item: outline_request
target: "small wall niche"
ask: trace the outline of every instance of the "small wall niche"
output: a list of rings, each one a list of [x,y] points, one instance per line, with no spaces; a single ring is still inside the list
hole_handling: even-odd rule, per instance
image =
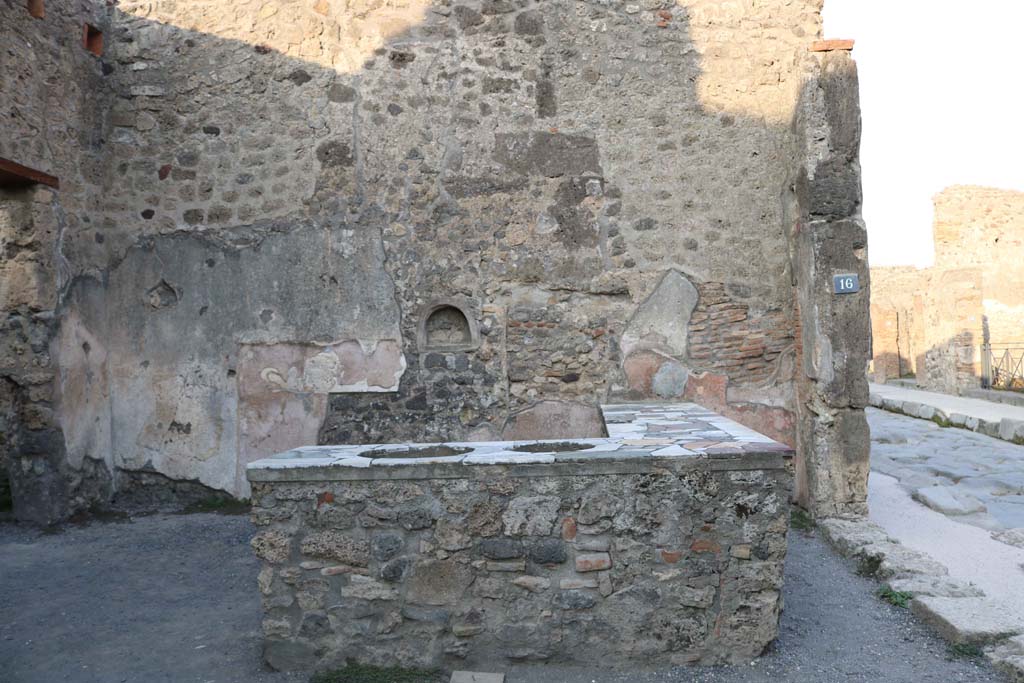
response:
[[[446,301],[438,301],[425,308],[421,317],[418,333],[418,345],[421,351],[458,351],[475,349],[479,344],[478,330],[475,320],[465,312],[470,309],[460,302]]]
[[[103,36],[102,31],[90,24],[86,23],[83,26],[83,45],[88,51],[97,56],[101,56],[103,52]]]
[[[26,6],[29,13],[33,18],[42,19],[45,17],[45,7],[44,0],[27,0]]]

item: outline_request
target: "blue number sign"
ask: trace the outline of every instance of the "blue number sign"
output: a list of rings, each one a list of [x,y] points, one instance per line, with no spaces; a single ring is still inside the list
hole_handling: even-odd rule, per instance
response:
[[[835,294],[847,294],[859,292],[859,276],[856,274],[842,274],[833,276],[833,290]]]

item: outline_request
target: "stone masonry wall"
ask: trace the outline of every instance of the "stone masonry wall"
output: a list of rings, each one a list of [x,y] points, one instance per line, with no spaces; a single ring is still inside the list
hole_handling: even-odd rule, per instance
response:
[[[0,480],[0,499],[10,481],[17,518],[46,524],[59,520],[69,510],[104,501],[110,497],[112,460],[101,431],[91,427],[106,411],[101,389],[92,390],[102,379],[90,375],[103,353],[90,336],[61,333],[74,252],[103,250],[103,235],[91,233],[97,203],[104,110],[107,94],[102,85],[104,63],[82,46],[83,23],[105,28],[105,14],[98,3],[49,2],[44,19],[31,16],[24,2],[0,2],[0,157],[58,178],[59,190],[41,184],[0,183]],[[88,234],[88,242],[77,249],[70,244],[72,234]]]
[[[944,190],[934,198],[935,210],[934,238],[936,267],[954,269],[976,268],[980,272],[985,333],[985,340],[996,344],[1019,343],[1024,337],[1024,265],[1020,257],[1024,250],[1024,192],[977,186],[954,186]]]
[[[580,664],[664,666],[694,663],[745,663],[759,654],[777,633],[787,521],[788,474],[781,468],[729,469],[706,462],[681,461],[633,473],[579,463],[530,467],[461,466],[412,479],[253,483],[254,520],[261,530],[252,543],[264,564],[258,579],[264,610],[265,659],[276,669],[338,666],[349,658],[374,664],[454,668],[500,668],[504,661],[574,662]]]
[[[610,396],[693,399],[789,443],[796,441],[798,365],[789,185],[802,162],[802,134],[792,126],[806,85],[809,43],[821,36],[820,0],[600,2],[509,0],[299,1],[127,0],[50,9],[41,21],[6,3],[1,35],[55,47],[44,52],[86,67],[89,81],[61,71],[44,82],[50,94],[70,88],[73,98],[49,111],[73,114],[67,131],[52,125],[39,131],[67,182],[60,192],[59,304],[48,331],[66,394],[54,419],[60,430],[43,476],[69,466],[57,480],[67,490],[88,458],[100,458],[110,491],[162,477],[247,497],[246,463],[299,444],[601,434],[598,404]],[[430,343],[431,314],[446,305],[465,317],[465,341]],[[46,93],[9,84],[26,95],[13,131],[29,130],[48,105]],[[105,32],[102,56],[81,49],[81,22],[88,21]],[[87,503],[56,490],[57,516]],[[11,149],[16,162],[36,164],[31,152]]]

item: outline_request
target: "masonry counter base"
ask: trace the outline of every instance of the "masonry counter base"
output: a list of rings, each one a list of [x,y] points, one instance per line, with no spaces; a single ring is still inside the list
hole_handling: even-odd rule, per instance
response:
[[[277,669],[331,668],[353,659],[366,664],[468,669],[530,660],[612,666],[743,663],[760,654],[777,634],[786,545],[789,448],[693,404],[603,406],[610,438],[549,441],[307,447],[250,464],[254,521],[261,529],[251,543],[263,564],[258,580],[263,610],[264,656]]]

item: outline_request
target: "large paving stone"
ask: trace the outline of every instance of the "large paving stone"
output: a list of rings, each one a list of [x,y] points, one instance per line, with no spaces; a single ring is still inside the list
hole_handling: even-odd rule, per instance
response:
[[[1024,618],[1010,613],[1004,603],[994,599],[982,598],[919,597],[914,599],[911,604],[912,612],[919,618],[930,625],[946,640],[955,644],[970,644],[980,646],[996,643],[1024,632]]]
[[[970,494],[945,486],[919,487],[913,494],[914,499],[932,509],[947,515],[965,515],[985,511],[986,507],[982,502]]]

